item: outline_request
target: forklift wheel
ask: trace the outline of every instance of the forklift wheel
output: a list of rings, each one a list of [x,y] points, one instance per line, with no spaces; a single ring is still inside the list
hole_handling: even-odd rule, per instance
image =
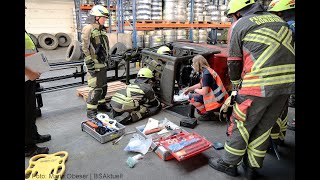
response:
[[[36,117],[41,117],[42,116],[41,109],[37,107],[36,110]]]

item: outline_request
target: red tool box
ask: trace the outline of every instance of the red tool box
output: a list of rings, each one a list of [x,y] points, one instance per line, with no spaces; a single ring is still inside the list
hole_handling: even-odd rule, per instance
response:
[[[178,134],[165,139],[160,139],[159,141],[162,146],[167,150],[179,161],[181,161],[187,159],[196,155],[212,147],[214,145],[213,144],[201,136],[196,133],[189,133],[187,134],[182,132]]]

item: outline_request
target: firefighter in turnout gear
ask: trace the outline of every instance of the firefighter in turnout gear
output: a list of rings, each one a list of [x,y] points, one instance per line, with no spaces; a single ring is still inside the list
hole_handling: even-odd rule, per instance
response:
[[[84,62],[87,68],[88,74],[88,85],[90,89],[87,100],[87,117],[91,119],[96,117],[98,108],[107,109],[105,98],[107,91],[107,62],[110,58],[109,53],[109,43],[106,31],[104,24],[106,20],[109,16],[109,12],[104,6],[100,5],[95,5],[89,13],[94,22],[83,27],[82,34],[82,49],[85,56]]]
[[[256,175],[256,169],[262,168],[264,159],[270,142],[270,136],[271,130],[277,119],[280,115],[288,99],[289,95],[295,93],[295,55],[294,44],[291,31],[287,23],[279,17],[264,10],[262,6],[254,0],[232,0],[229,2],[227,15],[232,17],[234,21],[229,30],[228,37],[228,62],[229,75],[232,82],[235,96],[235,102],[233,106],[233,111],[230,120],[231,122],[227,129],[227,135],[224,148],[225,150],[222,157],[209,159],[209,165],[216,170],[220,171],[232,176],[238,176],[237,166],[242,162],[247,178],[252,180]]]
[[[126,89],[120,90],[111,98],[110,104],[112,108],[113,118],[122,124],[127,124],[138,121],[148,116],[152,116],[160,111],[162,107],[160,102],[155,95],[152,85],[153,83],[153,75],[151,70],[147,68],[141,68],[138,73],[136,79],[133,84],[129,84]]]
[[[201,79],[199,83],[187,88],[184,92],[185,96],[186,95],[193,90],[195,92],[189,94],[189,101],[191,105],[191,108],[189,116],[194,119],[193,111],[194,113],[194,108],[196,108],[199,115],[198,119],[199,121],[218,120],[218,117],[215,116],[214,111],[218,111],[228,97],[228,94],[219,76],[209,65],[206,59],[201,55],[195,55],[192,61],[192,66],[196,72],[201,72]]]
[[[295,39],[295,0],[274,0],[269,4],[268,11],[277,15],[287,22],[289,26],[293,33],[293,39]],[[284,140],[286,133],[287,128],[293,130],[294,130],[295,126],[295,124],[294,120],[289,122],[288,121],[288,112],[289,100],[293,101],[295,94],[291,95],[286,104],[281,115],[277,120],[276,124],[273,127],[271,132],[271,136],[275,143],[281,145],[284,143]]]

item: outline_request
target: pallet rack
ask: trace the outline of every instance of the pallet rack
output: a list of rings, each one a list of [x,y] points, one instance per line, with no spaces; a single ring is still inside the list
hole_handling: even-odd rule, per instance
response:
[[[211,28],[212,34],[216,37],[210,37],[215,40],[214,44],[216,44],[217,31],[218,29],[229,28],[232,24],[229,22],[223,23],[225,22],[202,21],[194,21],[193,16],[194,0],[191,0],[191,6],[190,21],[182,22],[178,21],[156,20],[136,20],[136,0],[132,0],[133,9],[132,7],[133,20],[129,21],[124,21],[124,13],[122,4],[122,0],[117,0],[117,4],[116,7],[110,7],[110,0],[107,0],[107,7],[109,11],[116,11],[117,17],[117,25],[112,27],[111,22],[111,18],[109,18],[109,24],[108,31],[111,32],[113,27],[117,27],[117,32],[122,33],[124,32],[124,28],[128,26],[132,26],[132,31],[133,47],[135,48],[137,47],[137,43],[136,39],[137,35],[137,30],[153,30],[157,28],[190,28],[189,34],[189,38],[191,41],[193,40],[192,35],[193,37],[192,30],[194,28]],[[82,10],[90,10],[92,7],[92,5],[80,5],[80,0],[75,0],[75,4],[79,4],[79,12]],[[76,21],[79,22],[78,30],[82,28],[80,12]],[[220,0],[225,3],[226,0]],[[80,41],[79,32],[78,37]],[[217,2],[219,5],[219,0]],[[80,33],[81,35],[81,30]]]

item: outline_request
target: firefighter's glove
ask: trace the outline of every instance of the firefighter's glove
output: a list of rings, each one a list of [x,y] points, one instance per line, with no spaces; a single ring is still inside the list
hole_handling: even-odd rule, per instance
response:
[[[228,121],[227,116],[228,108],[233,106],[229,104],[231,103],[231,97],[233,96],[229,96],[225,101],[223,105],[221,106],[219,116],[219,120],[222,121]]]
[[[94,61],[90,58],[85,58],[85,62],[87,69],[90,74],[91,75],[95,73]]]
[[[234,91],[231,92],[231,96],[229,97],[231,97],[230,101],[230,105],[233,105],[234,103],[238,92],[234,90]]]

